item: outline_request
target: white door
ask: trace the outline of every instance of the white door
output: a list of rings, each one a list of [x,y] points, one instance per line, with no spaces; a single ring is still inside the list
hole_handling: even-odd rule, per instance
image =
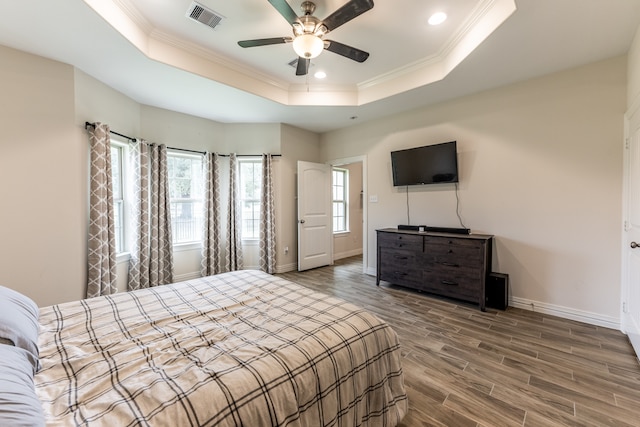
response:
[[[297,173],[298,193],[298,270],[301,271],[313,268],[332,264],[333,260],[332,205],[331,191],[332,179],[332,170],[330,165],[299,161]]]
[[[624,226],[622,255],[623,259],[623,284],[622,295],[623,301],[622,328],[627,334],[637,355],[640,355],[640,108],[626,120],[624,186]]]

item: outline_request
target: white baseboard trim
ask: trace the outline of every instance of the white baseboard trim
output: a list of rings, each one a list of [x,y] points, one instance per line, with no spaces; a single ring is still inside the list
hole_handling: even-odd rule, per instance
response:
[[[622,331],[622,324],[620,318],[613,317],[581,310],[527,299],[518,297],[509,297],[509,306],[525,310],[539,312],[563,318],[577,321],[593,325]],[[370,267],[366,269],[366,274],[376,276],[376,268]]]
[[[297,263],[289,263],[291,264],[277,265],[276,268],[276,273],[284,273],[297,270]]]
[[[516,297],[512,297],[509,301],[510,306],[530,311],[539,312],[585,323],[612,329],[621,330],[621,320],[618,318],[607,316],[600,314],[542,302]]]
[[[202,277],[200,273],[201,272],[189,272],[191,273],[187,273],[179,275],[174,275],[173,280],[173,282],[178,282],[191,280]]]
[[[187,281],[202,277],[199,272],[191,272],[179,275],[174,275],[173,280],[174,282]],[[280,265],[276,265],[276,273],[284,273],[296,270],[297,268],[297,263],[290,263],[292,264]],[[243,266],[243,269],[250,270],[259,270],[259,266]]]
[[[361,247],[360,249],[356,249],[349,251],[338,253],[334,253],[334,260],[337,260],[363,254],[363,251]]]

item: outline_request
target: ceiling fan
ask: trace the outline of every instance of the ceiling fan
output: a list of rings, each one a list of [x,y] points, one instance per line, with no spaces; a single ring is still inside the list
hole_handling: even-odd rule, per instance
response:
[[[323,39],[326,34],[374,7],[373,0],[350,0],[322,21],[313,16],[316,6],[312,1],[304,1],[301,5],[303,16],[297,16],[289,4],[284,0],[268,0],[275,9],[292,25],[293,37],[279,37],[239,41],[238,43],[242,48],[288,43],[292,42],[294,50],[299,57],[297,62],[296,75],[307,75],[311,59],[317,57],[324,49],[361,63],[368,59],[369,53],[341,43]]]

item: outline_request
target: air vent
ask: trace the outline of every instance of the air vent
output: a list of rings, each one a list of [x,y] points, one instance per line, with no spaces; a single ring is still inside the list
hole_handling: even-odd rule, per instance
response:
[[[224,18],[223,16],[212,10],[196,2],[192,2],[192,3],[187,11],[186,16],[189,18],[206,25],[212,28],[216,28]]]

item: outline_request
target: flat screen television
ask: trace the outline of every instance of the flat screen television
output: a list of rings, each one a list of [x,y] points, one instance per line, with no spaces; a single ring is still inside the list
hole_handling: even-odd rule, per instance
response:
[[[396,151],[391,152],[391,158],[393,181],[393,186],[423,185],[428,184],[453,183],[458,182],[458,175],[456,141],[452,141],[438,144]]]

